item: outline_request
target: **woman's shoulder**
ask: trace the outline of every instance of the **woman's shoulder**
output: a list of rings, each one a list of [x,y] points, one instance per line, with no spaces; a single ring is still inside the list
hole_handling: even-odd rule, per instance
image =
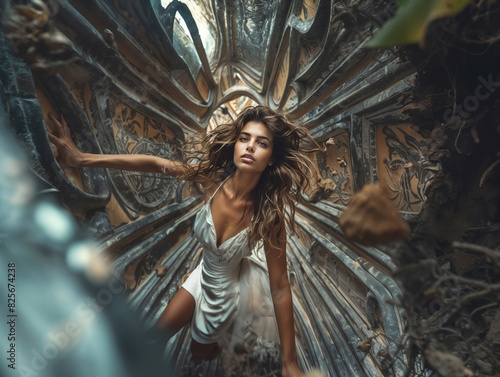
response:
[[[217,190],[223,183],[226,179],[228,177],[220,176],[216,176],[211,179],[204,182],[200,183],[206,201],[207,201],[214,195]]]

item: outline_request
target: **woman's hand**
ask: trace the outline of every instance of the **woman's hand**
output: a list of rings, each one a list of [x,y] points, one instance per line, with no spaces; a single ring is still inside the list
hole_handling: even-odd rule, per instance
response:
[[[48,136],[51,142],[57,147],[58,155],[56,159],[60,165],[75,168],[80,167],[83,159],[83,153],[78,150],[71,137],[70,131],[62,114],[56,117],[53,113],[48,113],[48,117],[54,126],[53,132],[48,132]]]

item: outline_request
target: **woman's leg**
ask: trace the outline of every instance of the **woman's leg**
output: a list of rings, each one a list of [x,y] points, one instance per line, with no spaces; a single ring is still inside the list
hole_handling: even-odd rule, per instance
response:
[[[161,315],[155,327],[165,332],[168,339],[175,335],[182,327],[191,321],[195,308],[195,301],[193,297],[188,291],[181,287],[179,291],[174,296],[167,306],[167,307]],[[217,343],[204,344],[199,343],[192,339],[191,346],[191,350],[193,357],[199,360],[211,360],[216,358],[221,351]]]
[[[193,338],[191,341],[191,352],[194,358],[200,360],[212,360],[216,358],[219,354],[221,350],[217,343],[204,344],[196,342]]]
[[[175,335],[182,327],[190,322],[195,309],[195,301],[192,295],[185,289],[181,287],[169,303],[156,324],[155,327],[165,332],[168,339]]]

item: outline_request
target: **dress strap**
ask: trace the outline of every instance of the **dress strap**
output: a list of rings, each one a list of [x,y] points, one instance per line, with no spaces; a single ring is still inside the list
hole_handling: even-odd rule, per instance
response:
[[[210,202],[222,186],[227,180],[231,175],[229,175],[229,176],[224,179],[224,180],[215,191],[211,197],[209,201]]]

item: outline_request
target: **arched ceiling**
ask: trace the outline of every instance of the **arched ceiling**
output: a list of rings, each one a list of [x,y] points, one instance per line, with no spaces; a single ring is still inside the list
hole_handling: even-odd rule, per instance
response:
[[[319,104],[331,105],[331,101],[325,101],[341,87],[361,84],[357,73],[362,72],[373,77],[379,61],[379,69],[396,58],[361,48],[363,44],[380,24],[380,20],[393,10],[371,4],[364,6],[356,2],[334,2],[330,0],[215,2],[191,1],[185,4],[177,1],[162,1],[161,5],[167,8],[155,7],[165,28],[174,41],[184,40],[184,44],[177,42],[177,51],[183,50],[184,59],[191,68],[192,78],[199,86],[207,84],[213,92],[207,104],[212,111],[222,103],[244,94],[263,104],[290,115],[313,128],[320,123],[314,119],[314,109]],[[409,68],[393,66],[393,80],[382,84],[388,85],[409,74]],[[353,96],[357,102],[381,90],[376,84],[370,93],[370,87],[363,87],[363,96],[359,91]],[[340,113],[338,107],[323,112],[323,121]]]

